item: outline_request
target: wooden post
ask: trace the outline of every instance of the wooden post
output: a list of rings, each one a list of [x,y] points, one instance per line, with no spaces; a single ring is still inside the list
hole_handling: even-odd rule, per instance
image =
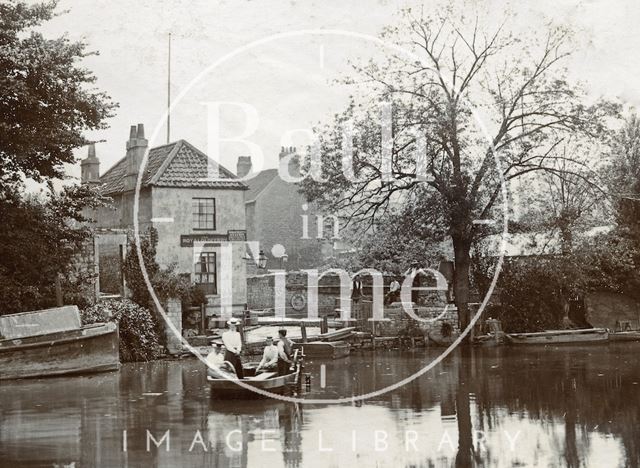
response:
[[[322,319],[321,324],[321,334],[323,333],[327,333],[328,331],[328,322],[326,314]]]
[[[206,335],[206,307],[204,303],[200,305],[200,323],[201,333],[202,335]]]
[[[300,324],[302,339],[302,343],[307,343],[307,338],[306,323],[303,321],[301,321]]]
[[[55,282],[55,288],[56,304],[58,307],[62,307],[64,305],[63,302],[62,288],[61,281],[61,277],[62,275],[60,273],[56,275]]]

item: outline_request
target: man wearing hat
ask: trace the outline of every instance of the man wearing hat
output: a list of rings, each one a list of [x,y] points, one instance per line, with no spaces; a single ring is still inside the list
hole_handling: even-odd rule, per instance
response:
[[[235,318],[231,318],[227,323],[229,329],[222,334],[222,340],[226,350],[224,360],[230,362],[234,367],[238,378],[240,379],[244,378],[243,368],[240,356],[242,349],[242,342],[240,334],[237,330],[239,324],[239,320]]]

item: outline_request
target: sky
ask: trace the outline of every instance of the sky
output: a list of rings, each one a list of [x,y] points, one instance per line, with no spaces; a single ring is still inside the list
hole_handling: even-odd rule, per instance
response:
[[[171,113],[171,140],[185,139],[207,153],[213,140],[208,126],[213,101],[244,103],[244,108],[234,104],[221,105],[221,137],[231,137],[247,130],[246,103],[256,110],[258,120],[256,127],[247,138],[258,146],[264,155],[263,168],[276,166],[280,145],[305,145],[308,141],[303,132],[294,133],[293,140],[282,141],[288,131],[311,127],[343,109],[353,89],[336,84],[336,79],[348,73],[349,62],[369,58],[377,48],[376,43],[362,36],[378,36],[382,28],[394,21],[400,7],[435,8],[443,2],[386,0],[349,1],[341,0],[91,0],[59,0],[58,11],[62,13],[40,29],[47,36],[54,37],[65,33],[73,40],[83,40],[100,55],[85,58],[83,64],[95,73],[98,88],[108,93],[119,106],[107,130],[88,134],[89,139],[98,140],[97,151],[103,173],[124,155],[130,124],[144,123],[150,147],[166,143],[166,128],[163,120],[167,105],[168,34],[172,33],[171,50],[171,93],[175,103]],[[594,96],[616,97],[634,105],[640,104],[640,89],[637,84],[640,67],[640,31],[640,3],[636,0],[541,0],[534,2],[511,2],[497,0],[484,2],[498,17],[507,8],[517,13],[513,28],[536,29],[547,19],[570,26],[578,32],[576,50],[570,66],[575,77],[585,81]],[[222,143],[220,157],[223,165],[235,171],[236,157],[249,152],[243,143]],[[67,168],[70,175],[79,176],[79,165]],[[325,30],[324,34],[298,33],[302,30]],[[79,158],[86,156],[86,147],[76,153]],[[464,3],[470,8],[474,2],[468,0]]]

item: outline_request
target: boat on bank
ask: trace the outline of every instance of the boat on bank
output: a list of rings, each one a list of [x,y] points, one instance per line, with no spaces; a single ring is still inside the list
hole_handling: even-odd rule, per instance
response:
[[[0,316],[0,380],[88,373],[115,370],[119,368],[119,346],[117,324],[110,322],[82,326],[77,306],[65,306],[57,308]]]
[[[325,342],[317,341],[311,341],[313,342],[301,343],[294,343],[294,349],[301,349],[305,357],[320,359],[337,359],[349,356],[351,350],[351,346],[348,342],[340,341]]]
[[[302,368],[302,360],[299,356],[299,351],[295,350],[293,371],[288,374],[280,376],[275,371],[256,374],[257,362],[243,363],[244,378],[240,380],[235,373],[228,372],[220,368],[207,367],[207,382],[210,388],[212,398],[227,399],[246,399],[267,398],[262,394],[253,390],[256,389],[275,394],[283,394],[293,392],[300,384],[300,376]],[[248,388],[237,382],[245,384]]]
[[[545,345],[549,344],[553,345],[560,344],[591,344],[606,343],[609,339],[610,334],[607,329],[601,328],[590,328],[586,329],[551,330],[542,332],[526,333],[510,333],[506,335],[509,344],[516,345]]]

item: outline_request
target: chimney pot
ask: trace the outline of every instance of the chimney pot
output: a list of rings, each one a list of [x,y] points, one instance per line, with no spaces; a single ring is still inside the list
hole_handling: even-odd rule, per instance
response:
[[[99,182],[99,170],[100,162],[96,155],[95,144],[89,144],[88,150],[87,157],[81,161],[81,183],[86,184],[93,184]]]
[[[140,123],[138,123],[137,128],[137,135],[136,137],[140,139],[145,138],[144,133],[144,124]]]
[[[137,129],[135,125],[131,125],[130,129],[130,133],[129,140],[137,138]]]

